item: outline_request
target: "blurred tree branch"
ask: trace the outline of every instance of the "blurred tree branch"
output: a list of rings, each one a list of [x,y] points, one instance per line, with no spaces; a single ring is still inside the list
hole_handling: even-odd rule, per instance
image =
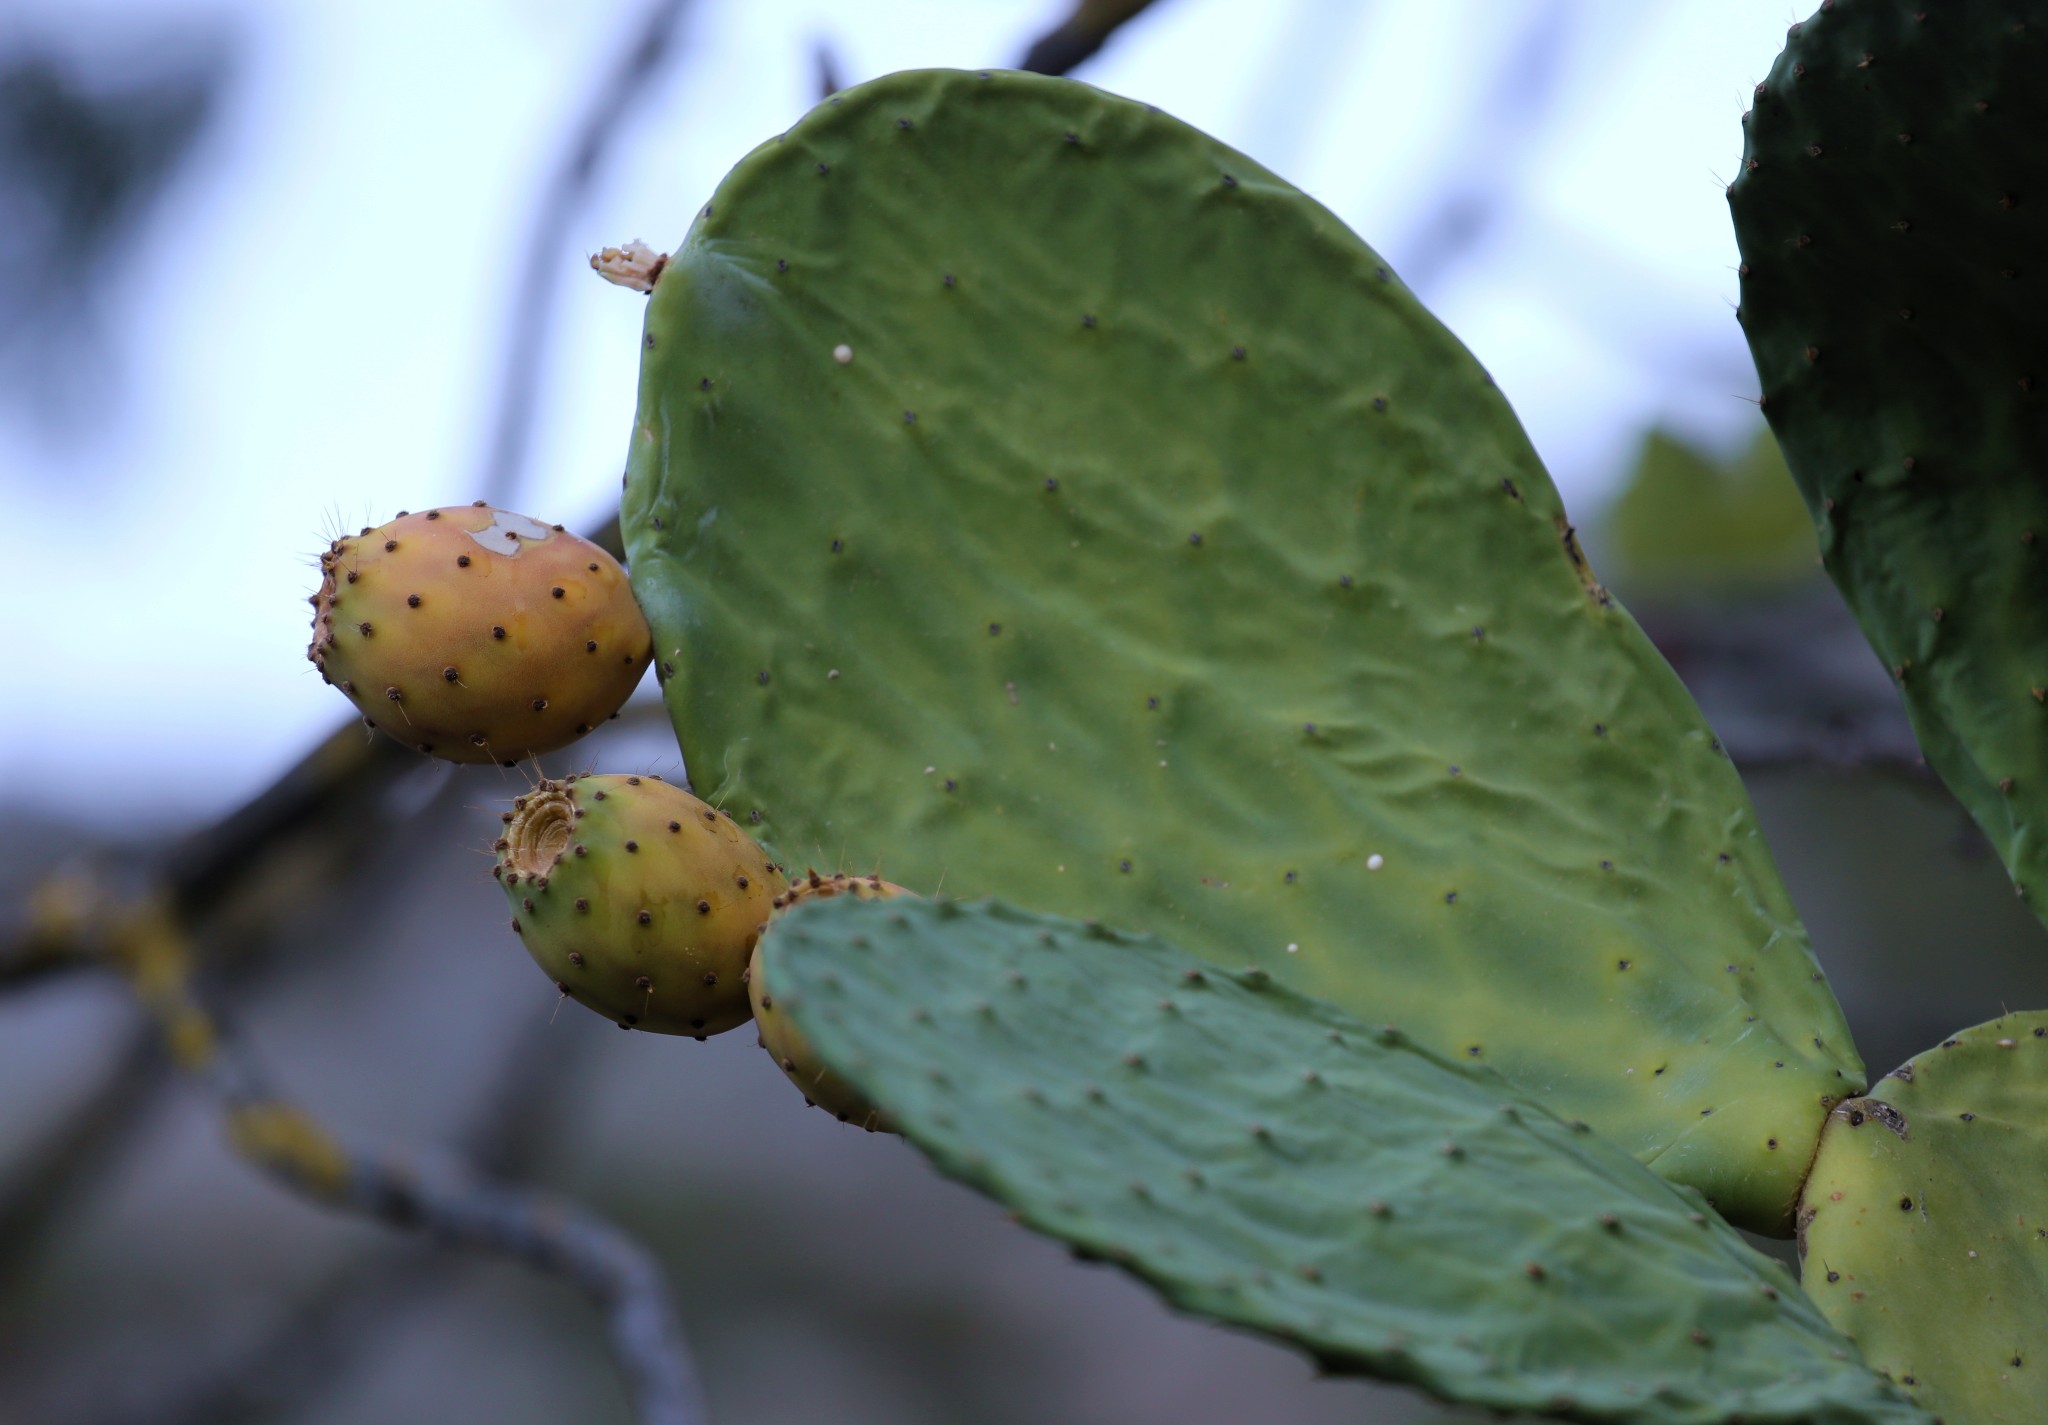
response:
[[[450,1162],[352,1150],[297,1106],[269,1092],[252,1061],[196,989],[190,939],[169,899],[81,873],[44,882],[35,904],[31,939],[121,969],[175,1063],[209,1091],[221,1108],[234,1151],[278,1182],[321,1204],[429,1234],[442,1243],[496,1252],[574,1280],[605,1314],[615,1356],[626,1373],[643,1425],[694,1425],[702,1419],[701,1392],[662,1277],[653,1259],[627,1235],[564,1202],[473,1176]]]
[[[114,1164],[138,1127],[163,1103],[162,1052],[146,1023],[138,1021],[121,1029],[121,1041],[97,1079],[61,1123],[17,1163],[0,1184],[0,1281],[6,1280],[50,1240],[52,1223],[85,1199],[76,1186],[99,1176]]]
[[[329,1385],[401,1325],[406,1313],[449,1284],[451,1256],[390,1245],[335,1271],[303,1293],[257,1341],[229,1360],[213,1362],[198,1377],[171,1390],[145,1410],[108,1425],[255,1425],[288,1415],[295,1404],[326,1397]],[[566,1058],[589,1039],[549,1033],[553,1015],[537,1010],[501,1056],[504,1070],[490,1077],[491,1091],[457,1141],[454,1149],[479,1171],[500,1178],[524,1175],[546,1138],[555,1102],[572,1079]]]
[[[687,0],[652,0],[618,59],[593,88],[561,162],[544,187],[511,296],[512,325],[505,339],[496,417],[479,478],[480,492],[494,505],[516,502],[525,470],[552,329],[555,284],[567,269],[562,260],[573,219],[594,185],[616,139],[626,131],[632,110],[649,96],[676,49],[676,37]]]
[[[99,431],[119,391],[122,362],[118,328],[126,290],[120,283],[158,247],[149,228],[219,109],[236,66],[236,34],[226,25],[183,6],[184,14],[90,27],[87,42],[57,47],[14,33],[0,47],[0,413],[25,417],[38,433],[61,440]],[[91,383],[77,380],[80,369],[95,372]]]
[[[1098,52],[1120,27],[1150,7],[1154,0],[1078,0],[1069,16],[1034,42],[1018,66],[1021,70],[1050,75],[1065,75]]]

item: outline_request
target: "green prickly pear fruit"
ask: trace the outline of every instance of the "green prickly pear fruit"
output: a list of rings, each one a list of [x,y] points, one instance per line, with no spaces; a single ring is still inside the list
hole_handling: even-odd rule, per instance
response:
[[[654,775],[602,774],[543,781],[508,813],[494,871],[513,907],[512,929],[561,992],[625,1027],[702,1038],[737,1027],[750,1017],[745,971],[762,926],[788,882],[779,865],[727,815]]]
[[[334,540],[320,558],[322,584],[315,596],[310,661],[362,711],[366,722],[418,750],[457,762],[505,764],[563,747],[617,711],[652,662],[651,635],[620,565],[605,550],[563,529],[481,503],[405,514],[386,524]]]
[[[768,984],[757,948],[752,954],[746,977],[748,993],[762,1046],[812,1105],[870,1131],[896,1132],[895,1125],[871,1105],[863,1095],[827,1067],[787,1015],[776,1011],[773,988]],[[772,900],[777,919],[804,902],[846,895],[858,900],[884,900],[916,894],[878,876],[850,877],[841,872],[825,878],[813,870]]]

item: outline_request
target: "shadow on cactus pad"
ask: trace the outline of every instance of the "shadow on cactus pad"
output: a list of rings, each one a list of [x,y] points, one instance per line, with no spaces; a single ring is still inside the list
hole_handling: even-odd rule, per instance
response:
[[[1578,1116],[1743,1224],[1782,1231],[1827,1104],[1862,1087],[1861,1067],[1727,760],[1682,686],[1586,565],[1563,507],[1507,403],[1475,361],[1337,218],[1256,163],[1151,108],[1064,79],[938,71],[894,75],[835,97],[742,161],[713,194],[651,293],[622,515],[635,589],[653,624],[666,699],[697,789],[800,859],[835,858],[924,892],[985,896],[1167,935],[1198,954],[1245,962],[1374,1021],[1394,1020],[1437,1053],[1492,1066],[1559,1112]]]

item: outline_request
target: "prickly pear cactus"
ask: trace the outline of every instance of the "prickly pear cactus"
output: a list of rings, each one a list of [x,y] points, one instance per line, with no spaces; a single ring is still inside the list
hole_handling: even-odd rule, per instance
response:
[[[513,803],[493,868],[513,909],[512,928],[561,993],[628,1028],[703,1038],[736,1027],[750,1017],[744,973],[761,927],[788,880],[763,850],[725,814],[652,775],[604,774],[545,781]]]
[[[1826,1105],[1862,1086],[1861,1068],[1726,757],[1678,681],[1588,567],[1557,495],[1501,394],[1374,253],[1325,210],[1255,163],[1150,108],[1068,81],[1001,72],[896,74],[837,96],[741,162],[705,206],[650,296],[622,522],[680,742],[704,788],[785,845],[845,846],[855,862],[884,853],[898,878],[1155,931],[1407,1029],[1436,1051],[1492,1066],[1750,1225],[1783,1232]]]
[[[603,549],[561,528],[479,504],[413,513],[334,541],[321,556],[322,585],[315,595],[311,660],[362,712],[367,722],[418,750],[457,762],[506,764],[565,746],[617,711],[651,662],[650,634],[622,569]]]
[[[1562,1121],[1489,1070],[1435,1057],[1406,1038],[1284,989],[1262,969],[1223,970],[1148,938],[996,905],[840,899],[800,906],[771,925],[759,948],[784,1012],[946,1172],[1008,1204],[1025,1223],[1139,1275],[1178,1308],[1298,1344],[1327,1367],[1413,1383],[1451,1401],[1606,1422],[1924,1421],[1861,1363],[1778,1264],[1756,1253],[1688,1191],[1664,1182],[1583,1125]]]
[[[1867,1358],[1935,1414],[1955,1425],[2033,1425],[2048,1401],[2048,1012],[2008,1016],[1963,1032],[1880,1080],[1868,1098],[1851,1099],[1833,1109],[1802,1201],[1800,1238],[1806,1289],[1832,1321],[1859,1342]]]
[[[1740,316],[1758,366],[1765,409],[1813,514],[1824,561],[1901,690],[1927,758],[1996,844],[2023,896],[2048,887],[2048,482],[2048,149],[2048,5],[2013,0],[1862,0],[1829,5],[1793,30],[1747,116],[1744,168],[1728,192],[1743,260]]]
[[[818,1056],[788,1015],[776,1011],[775,987],[769,981],[757,945],[747,971],[748,997],[763,1047],[805,1096],[807,1102],[840,1119],[872,1131],[894,1131],[894,1126]],[[865,900],[887,900],[913,893],[876,875],[861,877],[837,873],[827,877],[814,871],[793,881],[788,890],[774,899],[773,908],[779,914],[811,899],[827,899],[842,895]]]

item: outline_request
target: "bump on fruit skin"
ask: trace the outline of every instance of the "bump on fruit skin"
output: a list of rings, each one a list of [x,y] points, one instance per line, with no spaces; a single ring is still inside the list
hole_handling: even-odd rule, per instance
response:
[[[896,1132],[895,1125],[852,1086],[826,1066],[788,1016],[775,1011],[773,989],[765,977],[757,945],[747,970],[747,989],[762,1046],[812,1105],[869,1131]],[[848,896],[858,900],[885,900],[916,894],[877,875],[853,878],[841,872],[825,877],[812,869],[772,901],[775,921],[805,902]]]
[[[728,816],[655,775],[601,774],[546,781],[519,799],[499,846],[497,864],[517,932],[528,952],[561,992],[626,1028],[704,1038],[737,1027],[751,1017],[744,974],[759,932],[788,880],[764,850]]]
[[[418,511],[335,541],[322,553],[308,657],[371,723],[417,750],[456,762],[506,764],[565,746],[616,712],[652,662],[651,636],[620,564],[598,546],[558,527],[484,505]]]

